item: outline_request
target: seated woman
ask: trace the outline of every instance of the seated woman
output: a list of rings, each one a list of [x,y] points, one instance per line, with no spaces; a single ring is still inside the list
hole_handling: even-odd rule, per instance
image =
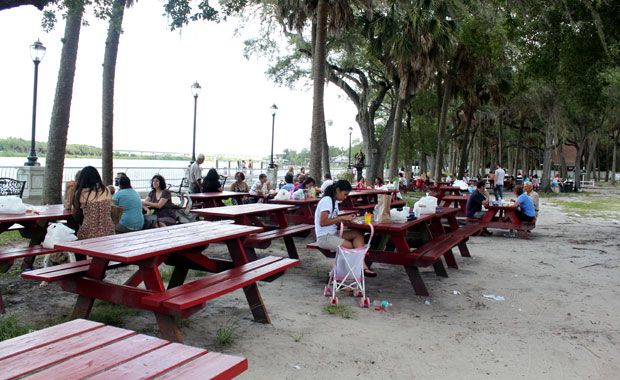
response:
[[[380,188],[385,185],[382,178],[378,176],[378,177],[375,178],[374,187],[376,189]]]
[[[152,179],[152,190],[148,195],[146,199],[142,201],[143,207],[147,214],[150,208],[155,209],[154,213],[157,218],[157,227],[164,227],[170,225],[176,224],[176,212],[173,206],[171,192],[167,189],[165,180],[162,175],[157,174]]]
[[[293,182],[294,178],[292,174],[289,172],[285,175],[284,179],[286,183],[285,184],[281,189],[283,189],[287,191],[291,191],[291,189],[294,189],[294,185]]]
[[[97,169],[91,166],[83,168],[76,184],[72,205],[72,214],[79,225],[77,236],[80,240],[115,234],[114,224],[111,217],[111,201],[112,197],[109,191],[103,184]]]
[[[142,211],[142,204],[140,196],[131,186],[130,178],[124,176],[119,179],[119,184],[120,190],[113,195],[112,200],[119,206],[123,206],[123,212],[121,217],[119,223],[115,225],[115,230],[118,232],[127,232],[141,230],[144,225],[144,217]]]
[[[221,192],[223,191],[221,183],[219,181],[219,175],[216,170],[212,168],[208,172],[203,180],[202,187],[202,192]]]
[[[251,190],[248,185],[245,181],[245,175],[241,172],[237,172],[235,175],[235,180],[228,189],[232,192],[242,192],[247,193]],[[237,199],[234,198],[231,200],[233,205],[238,205]],[[245,196],[243,199],[243,203],[247,203],[247,199]],[[218,178],[219,180],[219,175]]]
[[[360,179],[357,184],[356,189],[359,190],[366,189],[367,187],[366,181],[364,177],[362,176],[361,175]]]
[[[362,233],[358,230],[347,230],[343,232],[342,239],[338,233],[338,226],[341,222],[353,220],[355,215],[345,215],[339,216],[338,203],[343,201],[348,195],[352,188],[350,184],[347,180],[340,180],[327,187],[322,198],[317,205],[314,218],[315,232],[317,239],[317,243],[320,248],[336,251],[339,246],[347,248],[358,248],[364,246],[364,238]],[[376,273],[370,270],[364,262],[364,271],[366,276],[371,277],[375,277]]]
[[[315,187],[315,182],[313,178],[311,177],[307,177],[303,182],[298,184],[295,188],[295,191],[302,189],[304,192],[307,197],[310,193],[311,189]]]

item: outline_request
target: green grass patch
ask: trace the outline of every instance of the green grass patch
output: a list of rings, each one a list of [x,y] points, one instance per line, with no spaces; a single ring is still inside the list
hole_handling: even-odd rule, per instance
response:
[[[323,309],[324,312],[330,314],[342,314],[342,317],[346,319],[352,318],[354,312],[349,306],[345,305],[326,305]]]
[[[19,232],[19,231],[14,230],[12,231],[8,231],[1,234],[0,235],[0,245],[2,245],[10,243],[21,240],[27,241],[27,239],[22,238]]]
[[[2,341],[26,334],[35,330],[35,329],[28,325],[19,321],[15,315],[10,315],[6,316],[0,316],[0,341]]]
[[[576,213],[583,217],[593,217],[607,219],[620,217],[620,200],[616,198],[606,198],[600,197],[598,198],[590,198],[586,200],[580,199],[554,199],[553,203],[561,208],[563,212],[570,214],[571,213]]]
[[[217,329],[216,336],[216,341],[217,345],[222,346],[231,345],[238,339],[239,335],[237,334],[237,330],[239,326],[237,322],[233,322],[227,321],[225,325]]]
[[[116,326],[122,326],[126,316],[138,314],[136,313],[140,312],[136,309],[99,300],[95,302],[95,303],[89,317],[89,320]]]

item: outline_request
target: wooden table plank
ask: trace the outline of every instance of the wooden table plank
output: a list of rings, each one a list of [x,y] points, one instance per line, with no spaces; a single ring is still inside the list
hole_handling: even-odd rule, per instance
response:
[[[100,323],[81,319],[77,319],[60,325],[40,330],[24,335],[0,342],[0,360],[16,355],[23,352],[41,347],[72,336],[103,327],[106,325]]]
[[[197,193],[193,193],[189,194],[190,198],[199,200],[210,199],[222,199],[234,197],[239,197],[248,196],[250,193],[240,192],[223,191],[221,192],[215,192]]]
[[[170,344],[170,342],[157,338],[144,335],[135,335],[81,355],[72,358],[56,365],[43,370],[27,377],[28,380],[74,380],[82,379],[113,367],[128,360],[134,359],[159,348]]]
[[[289,210],[295,207],[291,205],[284,205],[264,203],[256,203],[254,204],[249,204],[202,209],[191,210],[191,212],[199,215],[217,217],[232,218],[245,215],[260,214],[268,213],[280,210]]]
[[[195,358],[207,354],[206,350],[177,343],[172,343],[167,345],[126,362],[118,366],[89,378],[89,380],[110,380],[129,379],[133,380],[144,379],[150,379],[177,367]],[[184,379],[183,377],[176,377],[177,380]],[[202,379],[208,378],[204,373]]]
[[[27,374],[55,363],[59,362],[117,340],[135,334],[134,332],[114,327],[106,326],[90,331],[31,350],[0,360],[0,368],[2,368],[0,375],[0,380],[10,379]]]
[[[176,380],[180,379],[187,380],[202,380],[206,379],[219,380],[231,379],[248,369],[247,358],[238,357],[216,353],[210,353],[200,357],[182,366],[177,368],[158,378],[158,380]]]
[[[71,217],[71,210],[65,210],[62,204],[52,205],[34,206],[33,211],[20,214],[12,214],[0,213],[0,223],[34,221],[44,219],[62,219]]]

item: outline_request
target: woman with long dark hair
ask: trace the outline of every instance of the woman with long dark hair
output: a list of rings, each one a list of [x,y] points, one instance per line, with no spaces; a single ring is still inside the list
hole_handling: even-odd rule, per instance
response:
[[[108,189],[103,185],[101,178],[96,168],[91,166],[87,166],[82,169],[76,184],[72,204],[72,214],[79,225],[77,236],[80,240],[115,234],[115,228],[111,216],[111,204],[112,196]]]
[[[168,225],[172,225],[176,223],[176,212],[173,207],[172,196],[166,185],[165,179],[161,175],[157,174],[152,178],[152,190],[148,195],[146,199],[141,202],[147,214],[149,212],[149,208],[154,208],[154,213],[157,217],[157,227],[163,227]]]
[[[315,231],[317,239],[317,243],[320,248],[328,249],[333,252],[340,246],[347,248],[359,248],[365,245],[363,235],[359,230],[345,230],[340,238],[338,232],[338,226],[341,222],[353,220],[355,215],[339,215],[338,203],[344,200],[352,189],[350,183],[346,180],[339,180],[326,188],[323,196],[317,205],[315,213]],[[369,270],[364,262],[364,271],[366,276],[371,277],[377,276],[375,272]]]
[[[208,172],[203,180],[202,187],[202,192],[221,192],[223,191],[221,183],[219,181],[219,175],[216,170],[212,168]]]

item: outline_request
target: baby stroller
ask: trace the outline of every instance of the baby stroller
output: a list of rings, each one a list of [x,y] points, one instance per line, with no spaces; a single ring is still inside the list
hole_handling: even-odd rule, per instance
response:
[[[365,296],[365,282],[363,266],[363,262],[370,246],[371,241],[374,234],[374,227],[370,225],[371,232],[369,240],[367,245],[359,248],[346,248],[341,246],[337,249],[334,263],[329,275],[329,281],[324,290],[324,295],[327,296],[331,295],[330,301],[330,305],[338,305],[338,297],[336,297],[336,291],[342,290],[347,291],[352,291],[355,297],[361,296],[360,307],[364,308],[370,306],[370,299]],[[341,238],[344,228],[341,223],[340,234]]]

